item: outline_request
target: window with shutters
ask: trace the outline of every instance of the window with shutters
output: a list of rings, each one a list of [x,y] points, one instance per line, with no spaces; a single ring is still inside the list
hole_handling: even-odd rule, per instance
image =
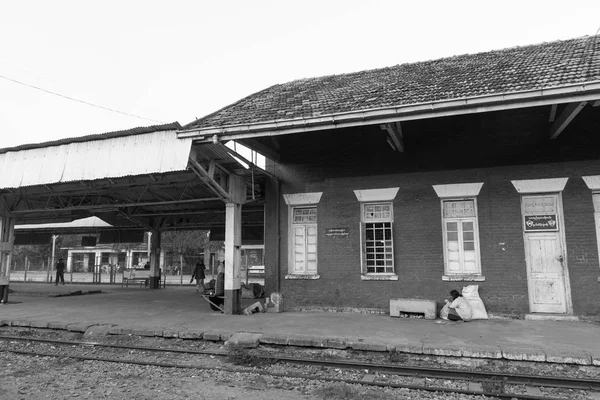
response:
[[[370,274],[394,274],[393,239],[393,208],[392,203],[363,203],[361,207],[362,211],[361,221],[362,229],[362,246],[363,254],[362,267],[363,273]]]
[[[447,199],[442,200],[442,216],[444,243],[445,274],[450,276],[465,275],[481,275],[479,248],[478,223],[476,202],[475,198],[453,200]]]
[[[292,227],[291,231],[292,253],[292,264],[291,273],[301,275],[317,275],[317,207],[292,207]]]

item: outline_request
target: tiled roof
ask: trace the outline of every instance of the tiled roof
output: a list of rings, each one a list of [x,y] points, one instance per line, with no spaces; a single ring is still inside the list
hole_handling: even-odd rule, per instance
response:
[[[244,98],[237,102],[187,125],[182,129],[209,128],[302,119],[389,107],[442,101],[549,88],[600,80],[600,35],[474,54],[469,54],[429,61],[398,65],[391,67],[345,74],[303,79],[273,86]]]

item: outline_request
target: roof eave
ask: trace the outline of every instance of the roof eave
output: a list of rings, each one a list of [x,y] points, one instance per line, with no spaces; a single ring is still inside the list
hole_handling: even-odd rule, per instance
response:
[[[600,99],[600,80],[570,85],[524,91],[414,104],[348,112],[324,116],[286,120],[279,120],[250,124],[233,125],[218,127],[195,128],[178,131],[178,138],[191,138],[200,142],[211,142],[215,135],[221,140],[235,140],[266,136],[282,135],[320,130],[333,129],[411,120],[442,117],[456,115],[504,110],[582,101],[588,101]]]

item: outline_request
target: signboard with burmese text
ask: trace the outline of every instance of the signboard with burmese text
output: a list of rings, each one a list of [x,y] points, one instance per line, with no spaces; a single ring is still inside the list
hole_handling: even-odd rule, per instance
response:
[[[557,231],[558,229],[557,214],[548,214],[546,215],[528,215],[524,216],[524,228],[526,232],[549,231]]]

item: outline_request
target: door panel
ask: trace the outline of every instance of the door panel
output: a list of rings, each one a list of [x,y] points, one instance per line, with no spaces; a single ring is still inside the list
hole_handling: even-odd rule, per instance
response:
[[[560,313],[566,313],[566,303],[564,285],[563,268],[560,259],[562,255],[560,243],[557,232],[538,234],[528,233],[525,234],[526,251],[528,270],[528,282],[531,312]]]

